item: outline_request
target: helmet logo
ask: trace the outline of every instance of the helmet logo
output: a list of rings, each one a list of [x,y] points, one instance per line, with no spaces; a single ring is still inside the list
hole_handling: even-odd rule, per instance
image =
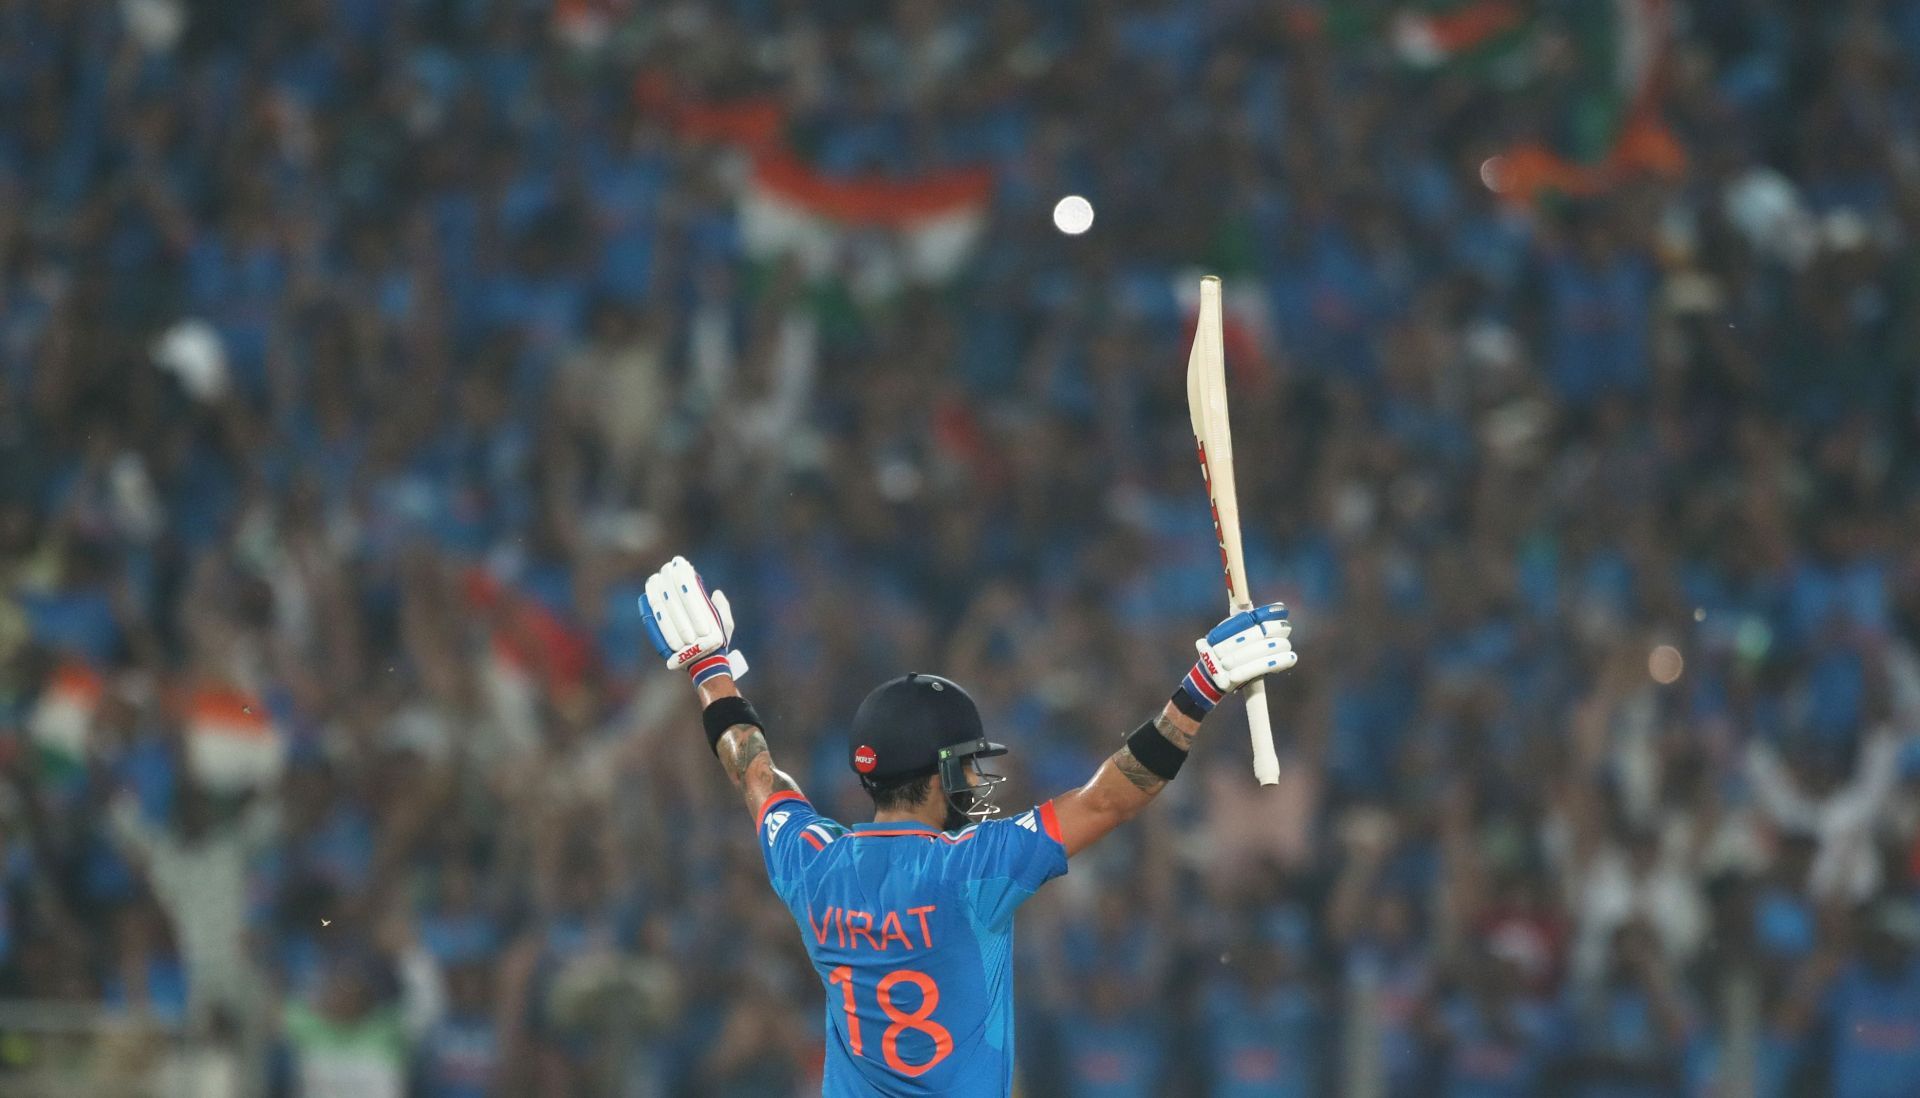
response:
[[[855,749],[853,757],[854,769],[863,774],[872,772],[877,767],[877,755],[873,748],[864,744]]]

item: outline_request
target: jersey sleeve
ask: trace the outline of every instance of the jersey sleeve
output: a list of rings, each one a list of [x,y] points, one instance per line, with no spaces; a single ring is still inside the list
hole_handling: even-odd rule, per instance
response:
[[[971,841],[965,842],[968,883],[976,916],[987,926],[999,928],[1009,924],[1016,909],[1046,882],[1068,872],[1067,855],[1051,801],[1009,818],[985,821],[971,829]]]
[[[761,851],[770,880],[777,894],[786,897],[790,887],[801,880],[803,869],[811,857],[843,832],[839,825],[821,816],[800,792],[782,791],[770,796],[759,810],[757,824]]]

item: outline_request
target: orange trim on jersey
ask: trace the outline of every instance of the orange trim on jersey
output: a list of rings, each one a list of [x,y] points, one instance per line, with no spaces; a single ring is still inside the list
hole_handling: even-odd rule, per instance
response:
[[[762,804],[756,815],[756,831],[760,829],[764,823],[767,813],[774,805],[787,800],[796,800],[806,803],[806,798],[800,792],[791,790],[782,790],[774,793]]]
[[[912,829],[864,830],[855,829],[847,833],[852,837],[887,837],[910,836],[939,839],[952,845],[973,838],[976,832],[968,831],[956,836],[933,831]]]
[[[1049,800],[1040,806],[1038,810],[1038,815],[1046,834],[1055,841],[1065,846],[1053,801]]]
[[[801,834],[802,839],[809,843],[816,850],[822,850],[825,844],[815,835],[812,832],[803,830]]]

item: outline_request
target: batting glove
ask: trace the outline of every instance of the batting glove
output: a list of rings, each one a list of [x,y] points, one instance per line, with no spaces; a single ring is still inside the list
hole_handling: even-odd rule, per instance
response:
[[[1192,708],[1202,713],[1210,711],[1224,695],[1257,679],[1289,669],[1298,661],[1289,641],[1290,625],[1284,604],[1276,603],[1245,610],[1230,617],[1194,643],[1199,657],[1175,693],[1184,693]]]
[[[695,686],[724,673],[739,679],[748,669],[743,655],[730,649],[734,625],[728,600],[719,589],[708,593],[698,573],[684,557],[676,556],[648,579],[639,605],[649,638],[669,669],[686,670]]]

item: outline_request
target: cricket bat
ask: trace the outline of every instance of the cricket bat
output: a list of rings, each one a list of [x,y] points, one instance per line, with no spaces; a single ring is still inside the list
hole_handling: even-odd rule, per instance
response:
[[[1229,609],[1236,614],[1253,606],[1246,579],[1235,483],[1225,375],[1221,286],[1219,277],[1208,275],[1201,280],[1198,321],[1187,368],[1187,387],[1191,424],[1207,489],[1227,587]],[[1273,740],[1264,681],[1257,680],[1245,688],[1245,703],[1252,743],[1254,774],[1261,786],[1278,784],[1279,766]]]

